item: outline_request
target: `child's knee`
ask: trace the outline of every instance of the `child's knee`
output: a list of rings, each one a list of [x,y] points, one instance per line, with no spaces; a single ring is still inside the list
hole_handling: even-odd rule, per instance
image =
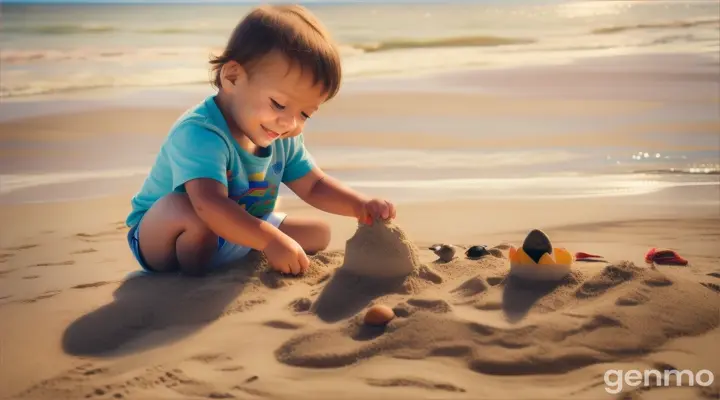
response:
[[[316,222],[314,229],[313,235],[314,239],[312,244],[312,248],[307,250],[312,252],[316,252],[325,250],[329,245],[331,238],[331,230],[330,225],[326,222],[321,220]]]

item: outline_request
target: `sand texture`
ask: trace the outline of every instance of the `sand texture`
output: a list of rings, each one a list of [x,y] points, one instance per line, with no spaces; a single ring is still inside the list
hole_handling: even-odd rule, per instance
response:
[[[23,325],[22,315],[55,312],[46,322],[49,331],[62,327],[60,336],[52,338],[65,355],[56,358],[62,367],[45,365],[45,376],[12,393],[17,399],[107,399],[297,398],[466,399],[489,398],[613,398],[603,390],[602,375],[607,368],[711,369],[719,364],[701,348],[717,345],[720,314],[718,255],[686,267],[662,267],[626,260],[574,264],[572,273],[559,282],[532,282],[509,276],[508,243],[492,243],[492,253],[476,260],[467,259],[462,250],[471,244],[459,244],[456,259],[444,263],[426,246],[417,244],[398,224],[378,224],[358,227],[342,248],[311,256],[311,267],[303,277],[284,276],[270,270],[263,256],[253,252],[243,263],[226,267],[204,279],[134,275],[120,281],[75,284],[71,293],[52,292],[26,299],[9,298],[0,307],[2,318]],[[708,387],[629,388],[615,398],[716,398],[720,386],[716,383]],[[74,235],[73,240],[84,243],[64,265],[60,260],[35,264],[34,272],[73,266],[68,262],[92,255],[91,246],[125,234],[120,225],[114,230]],[[385,326],[363,325],[364,311],[376,303],[393,307],[396,317]],[[619,235],[628,227],[595,225],[590,229],[579,227],[552,232],[556,244],[576,230]],[[689,231],[717,235],[717,225],[696,222],[685,226]],[[4,263],[33,245],[4,248]],[[4,332],[6,342],[20,331]],[[648,226],[636,223],[634,233]]]

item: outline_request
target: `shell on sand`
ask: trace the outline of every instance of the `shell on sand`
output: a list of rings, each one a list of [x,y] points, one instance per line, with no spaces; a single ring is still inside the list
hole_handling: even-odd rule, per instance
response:
[[[441,261],[446,262],[452,261],[454,259],[456,251],[455,247],[452,245],[444,244],[438,249],[434,251]]]
[[[394,224],[381,221],[374,221],[372,225],[361,224],[354,235],[346,243],[345,257],[343,269],[356,275],[389,278],[405,276],[409,275],[421,265],[419,258],[419,249],[413,244],[402,230]]]

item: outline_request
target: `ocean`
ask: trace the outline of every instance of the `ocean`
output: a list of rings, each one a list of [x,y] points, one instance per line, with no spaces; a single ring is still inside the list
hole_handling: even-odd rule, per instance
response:
[[[314,2],[307,5],[326,25],[340,44],[346,81],[367,77],[416,76],[454,70],[500,68],[519,66],[566,63],[581,58],[614,55],[653,53],[688,53],[709,55],[717,58],[720,47],[720,2],[714,1],[486,1],[441,3],[349,3],[345,4]],[[3,4],[0,40],[0,98],[5,98],[102,88],[164,87],[209,82],[208,58],[222,49],[233,27],[251,9],[251,5],[203,4]]]

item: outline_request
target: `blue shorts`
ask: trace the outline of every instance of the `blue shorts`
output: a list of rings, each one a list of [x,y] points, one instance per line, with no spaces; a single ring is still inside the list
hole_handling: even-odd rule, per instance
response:
[[[246,256],[252,249],[229,242],[222,238],[218,238],[218,249],[209,266],[211,269],[229,262],[236,261]],[[139,242],[139,232],[140,221],[128,231],[127,238],[129,246],[133,254],[140,265],[145,271],[152,272],[157,272],[148,266],[140,251]],[[274,212],[269,214],[262,218],[264,220],[277,228],[281,225],[287,215],[284,213],[278,213]]]

